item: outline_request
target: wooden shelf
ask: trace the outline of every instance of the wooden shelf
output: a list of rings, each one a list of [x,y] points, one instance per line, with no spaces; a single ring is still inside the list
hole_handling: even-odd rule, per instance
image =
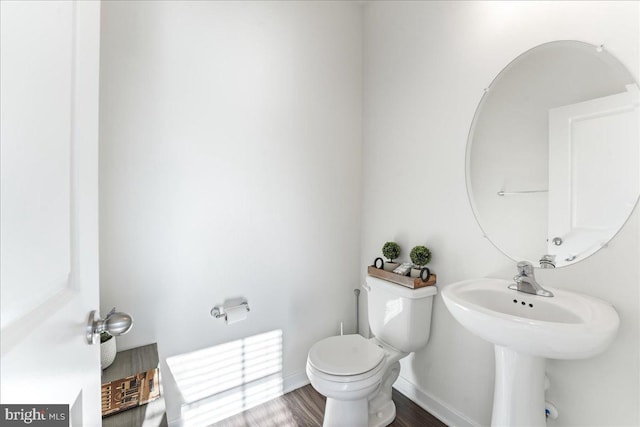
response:
[[[404,276],[380,269],[373,266],[368,266],[368,275],[410,288],[413,289],[421,288],[427,286],[435,285],[437,278],[435,274],[431,274],[427,282],[423,282],[421,278],[413,278],[408,276]]]

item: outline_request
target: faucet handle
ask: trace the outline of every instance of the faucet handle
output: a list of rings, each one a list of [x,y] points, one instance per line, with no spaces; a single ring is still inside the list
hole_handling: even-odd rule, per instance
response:
[[[524,275],[528,276],[533,275],[533,271],[534,272],[532,263],[531,263],[527,261],[521,261],[517,263],[517,268],[519,276],[520,275]]]

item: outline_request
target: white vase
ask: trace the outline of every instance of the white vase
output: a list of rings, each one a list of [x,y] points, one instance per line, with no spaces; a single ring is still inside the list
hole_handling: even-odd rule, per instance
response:
[[[116,340],[114,336],[112,338],[100,344],[101,358],[101,369],[103,370],[107,368],[114,362],[116,355],[117,350],[116,345]]]
[[[386,271],[391,272],[401,264],[394,262],[384,262],[383,269]]]

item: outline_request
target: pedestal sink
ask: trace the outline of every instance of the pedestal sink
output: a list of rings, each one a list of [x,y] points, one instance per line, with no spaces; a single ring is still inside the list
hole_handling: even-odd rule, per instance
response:
[[[446,306],[456,320],[472,333],[495,345],[496,374],[492,418],[492,426],[546,426],[544,406],[545,359],[578,359],[591,357],[605,350],[614,339],[619,325],[619,316],[609,303],[587,295],[552,288],[554,297],[539,296],[508,289],[512,281],[488,278],[468,280],[452,284],[443,289],[442,296]]]

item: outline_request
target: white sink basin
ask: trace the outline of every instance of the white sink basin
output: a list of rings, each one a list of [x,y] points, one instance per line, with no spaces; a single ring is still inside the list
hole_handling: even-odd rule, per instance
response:
[[[545,410],[545,368],[546,358],[563,359],[574,359],[591,357],[605,350],[614,339],[619,325],[619,317],[611,305],[602,300],[579,293],[547,288],[553,292],[553,297],[539,296],[516,291],[508,288],[512,281],[485,278],[464,281],[446,286],[441,293],[445,304],[455,319],[471,332],[494,344],[496,360],[492,426],[509,426],[546,427]]]
[[[486,278],[463,281],[448,286],[441,292],[447,307],[456,320],[473,333],[490,342],[522,353],[546,358],[561,359],[575,359],[591,357],[605,350],[615,337],[619,324],[619,317],[611,305],[604,301],[587,295],[556,289],[552,289],[554,297],[545,297],[518,292],[507,288],[513,281]]]

